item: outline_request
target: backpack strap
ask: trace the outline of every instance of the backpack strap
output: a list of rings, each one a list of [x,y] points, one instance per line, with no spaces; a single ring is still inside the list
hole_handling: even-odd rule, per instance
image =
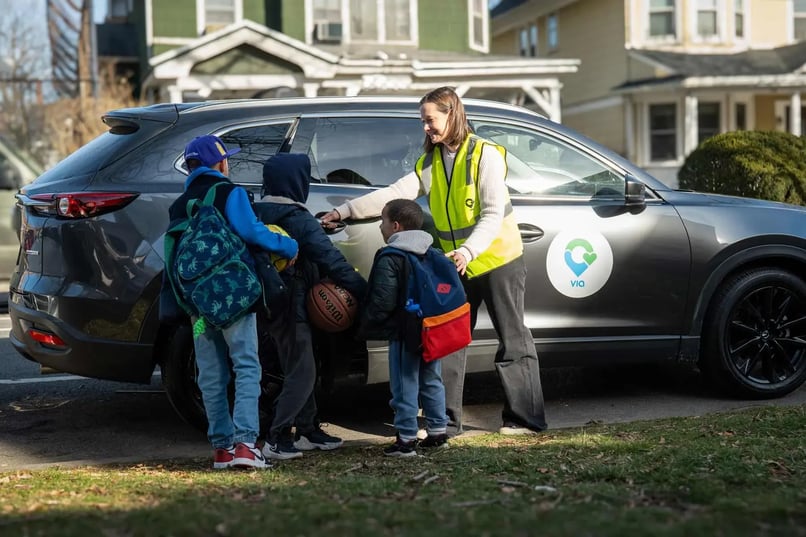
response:
[[[404,261],[403,264],[403,276],[405,284],[399,286],[398,305],[405,306],[413,280],[411,277],[411,261],[409,257],[411,253],[392,246],[386,246],[378,251],[378,257],[385,255],[402,257]],[[404,322],[400,322],[400,330],[401,334],[405,331]],[[398,314],[398,318],[403,320],[404,313],[401,310]]]

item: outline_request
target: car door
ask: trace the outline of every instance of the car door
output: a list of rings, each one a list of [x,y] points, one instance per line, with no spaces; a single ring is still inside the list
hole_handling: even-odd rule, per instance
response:
[[[475,118],[471,120],[477,134],[507,148],[507,182],[524,245],[524,253],[528,269],[525,304],[526,322],[536,339],[540,353],[551,361],[573,354],[574,360],[604,359],[616,352],[623,361],[633,352],[638,360],[655,355],[672,356],[677,350],[684,311],[690,264],[688,236],[675,209],[649,190],[644,204],[632,207],[625,203],[626,172],[579,141],[546,126],[506,122],[496,119]],[[482,319],[473,337],[495,337],[488,319]]]
[[[414,165],[421,152],[422,128],[419,116],[412,114],[396,115],[354,112],[349,114],[332,114],[302,117],[296,129],[290,152],[309,154],[312,167],[312,181],[307,206],[315,214],[330,210],[346,201],[363,195],[378,187],[388,186],[414,169]],[[375,252],[384,245],[379,228],[380,218],[360,220],[349,220],[343,230],[331,236],[332,240],[364,277],[368,277]],[[426,200],[419,200],[427,210]]]

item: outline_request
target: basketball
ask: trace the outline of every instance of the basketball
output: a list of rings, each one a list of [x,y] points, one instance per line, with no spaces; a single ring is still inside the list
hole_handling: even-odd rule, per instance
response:
[[[272,253],[270,255],[271,261],[274,266],[278,272],[282,272],[286,267],[288,263],[288,260],[279,256],[279,255]],[[266,224],[266,227],[272,232],[281,234],[285,236],[289,236],[287,232],[281,227],[275,224]]]
[[[357,302],[350,292],[327,279],[312,286],[308,293],[306,303],[309,320],[312,325],[324,331],[333,333],[342,331],[350,327],[353,323],[357,314]]]

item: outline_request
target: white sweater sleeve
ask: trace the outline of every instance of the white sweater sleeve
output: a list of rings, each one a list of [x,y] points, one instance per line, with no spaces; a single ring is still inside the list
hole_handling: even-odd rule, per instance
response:
[[[478,185],[481,208],[480,216],[473,231],[461,248],[469,252],[471,257],[467,261],[474,259],[488,248],[500,232],[503,222],[505,211],[505,207],[509,199],[507,187],[505,183],[506,169],[506,164],[504,159],[497,149],[489,144],[485,144],[482,150],[482,154],[479,165],[479,172]]]
[[[422,191],[420,181],[416,173],[412,171],[389,186],[374,191],[354,199],[350,200],[336,208],[342,219],[352,218],[359,219],[375,217],[380,215],[385,204],[394,199],[414,199],[426,193]]]

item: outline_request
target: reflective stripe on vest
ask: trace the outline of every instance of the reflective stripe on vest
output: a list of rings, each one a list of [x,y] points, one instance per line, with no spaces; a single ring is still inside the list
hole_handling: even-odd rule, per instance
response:
[[[491,144],[506,158],[506,149],[471,135],[461,145],[456,155],[451,176],[452,180],[448,181],[441,153],[437,150],[421,155],[415,166],[415,171],[429,196],[429,207],[434,219],[440,246],[446,252],[459,248],[473,232],[481,211],[477,181],[480,160],[484,144]],[[467,265],[467,275],[471,278],[486,273],[507,263],[522,255],[523,246],[511,204],[507,193],[503,224],[500,231],[488,248]]]

